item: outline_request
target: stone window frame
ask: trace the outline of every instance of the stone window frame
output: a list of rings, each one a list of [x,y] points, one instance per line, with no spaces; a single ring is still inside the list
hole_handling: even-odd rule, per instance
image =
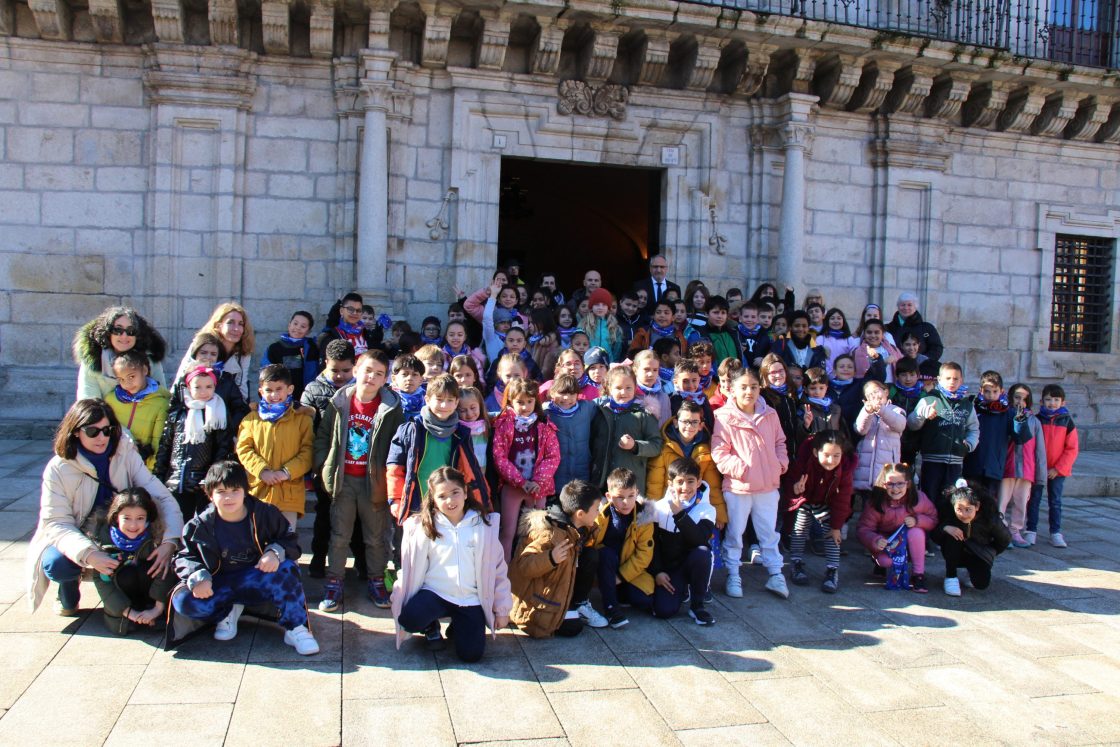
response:
[[[1099,379],[1114,381],[1120,380],[1120,325],[1114,323],[1110,329],[1109,353],[1049,351],[1053,289],[1053,274],[1057,234],[1066,234],[1115,239],[1120,244],[1120,208],[1111,207],[1096,211],[1088,211],[1073,205],[1039,203],[1037,215],[1037,246],[1040,253],[1040,270],[1038,304],[1038,324],[1033,338],[1030,375],[1040,378],[1063,378],[1067,373],[1094,372]],[[1114,265],[1111,314],[1114,321],[1120,314],[1120,275]],[[1118,257],[1114,254],[1114,264]]]

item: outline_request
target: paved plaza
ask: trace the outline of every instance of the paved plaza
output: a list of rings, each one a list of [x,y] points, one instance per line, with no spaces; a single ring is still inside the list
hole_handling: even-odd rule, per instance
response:
[[[349,587],[347,612],[342,616],[312,615],[323,653],[304,659],[282,643],[278,628],[246,621],[232,643],[197,637],[174,652],[162,652],[158,633],[117,639],[103,628],[92,584],[83,585],[83,614],[77,619],[56,618],[48,601],[34,616],[26,611],[24,563],[26,543],[38,517],[39,475],[51,449],[47,441],[0,441],[0,744],[191,744],[272,745],[517,743],[522,745],[925,744],[1086,744],[1120,742],[1120,516],[1117,499],[1075,495],[1066,501],[1067,549],[1008,550],[996,564],[997,577],[988,591],[950,600],[940,592],[940,562],[930,558],[931,593],[888,592],[869,578],[870,563],[853,540],[846,542],[838,595],[794,587],[789,602],[764,594],[762,568],[747,571],[745,598],[732,601],[717,593],[714,628],[698,628],[685,615],[665,623],[635,613],[624,630],[587,630],[579,639],[538,641],[504,630],[478,665],[463,666],[447,653],[429,654],[415,638],[396,651],[390,615],[366,601],[356,580]],[[1104,480],[1113,455],[1084,455]],[[823,562],[811,557],[808,568],[818,584]],[[320,581],[307,582],[309,599],[319,599]],[[311,517],[304,517],[304,548],[308,546]]]

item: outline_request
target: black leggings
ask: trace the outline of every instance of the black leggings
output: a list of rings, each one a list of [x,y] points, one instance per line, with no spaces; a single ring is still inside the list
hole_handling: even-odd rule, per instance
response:
[[[959,568],[967,569],[971,583],[977,589],[986,589],[990,584],[992,576],[992,565],[972,552],[964,542],[945,536],[942,541],[941,548],[946,568],[946,578],[956,578]]]

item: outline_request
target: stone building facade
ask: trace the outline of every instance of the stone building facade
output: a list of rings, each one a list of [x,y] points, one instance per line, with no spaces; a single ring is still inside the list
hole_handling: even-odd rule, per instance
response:
[[[59,417],[74,395],[69,341],[77,325],[110,304],[128,300],[165,331],[177,355],[216,302],[233,297],[246,305],[264,343],[283,329],[292,310],[307,306],[320,316],[341,291],[357,287],[380,309],[413,320],[444,312],[455,287],[479,288],[497,262],[503,157],[655,169],[661,174],[656,245],[670,259],[670,278],[749,288],[766,279],[823,290],[830,301],[854,314],[869,300],[891,307],[899,290],[915,290],[971,382],[989,366],[1013,380],[1067,382],[1078,417],[1097,442],[1109,440],[1120,417],[1120,341],[1114,324],[1095,353],[1050,350],[1056,240],[1067,235],[1115,239],[1120,231],[1120,96],[1114,71],[1039,58],[1038,35],[1011,30],[995,47],[977,44],[943,24],[934,30],[875,21],[846,26],[828,13],[757,12],[663,0],[586,1],[392,0],[139,1],[0,0],[0,419],[43,423]],[[1106,318],[1117,319],[1114,246]]]

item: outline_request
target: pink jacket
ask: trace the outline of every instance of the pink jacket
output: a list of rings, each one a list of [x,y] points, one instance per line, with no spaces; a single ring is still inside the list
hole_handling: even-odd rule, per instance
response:
[[[855,422],[855,430],[862,437],[857,448],[859,460],[853,479],[853,487],[858,490],[869,490],[874,482],[883,464],[899,462],[901,454],[901,437],[907,426],[907,416],[902,408],[888,403],[882,407],[878,415],[869,413],[865,408],[861,407]]]
[[[485,287],[467,297],[464,302],[464,311],[481,324],[485,305],[489,297],[489,287]],[[523,326],[528,322],[523,315],[515,309],[514,311]]]
[[[496,638],[495,616],[509,616],[513,603],[503,550],[499,538],[500,515],[492,512],[488,517],[489,525],[482,525],[484,541],[475,553],[476,574],[478,594],[486,621],[492,632],[492,638]],[[393,618],[397,621],[405,603],[422,588],[428,572],[428,549],[430,542],[421,525],[419,515],[413,515],[404,522],[401,550],[401,568],[393,587],[391,601]],[[396,623],[396,644],[398,649],[409,634]]]
[[[781,475],[789,468],[789,459],[786,447],[786,441],[777,413],[760,398],[757,402],[754,414],[746,414],[730,403],[716,411],[711,450],[717,468],[723,476],[723,491],[741,494],[766,492],[778,489]]]
[[[843,354],[850,353],[852,349],[849,337],[834,338],[825,333],[817,336],[817,343],[826,350],[828,356],[825,362],[826,371],[831,374],[834,362],[837,357]]]
[[[469,357],[473,359],[481,375],[484,379],[488,368],[486,356],[481,346],[473,348],[463,345],[470,350]],[[444,367],[445,371],[448,369],[453,358],[454,357],[444,350]],[[480,385],[478,388],[482,388]]]
[[[919,492],[917,505],[911,509],[906,508],[901,501],[888,503],[882,512],[876,510],[870,500],[864,503],[857,530],[859,541],[872,553],[880,552],[874,545],[879,538],[886,539],[903,524],[907,515],[913,515],[917,521],[917,526],[927,532],[931,531],[937,526],[938,520],[937,510],[924,493]]]
[[[538,421],[533,427],[537,429],[537,453],[534,463],[532,480],[540,485],[542,498],[555,493],[554,477],[560,462],[560,452],[556,427],[544,417],[538,417]],[[509,460],[509,452],[514,433],[516,416],[507,408],[493,420],[492,459],[503,484],[508,484],[521,489],[526,481],[519,468]]]
[[[864,377],[870,367],[870,359],[868,355],[866,345],[861,342],[852,349],[851,353],[855,361],[856,373],[856,378]],[[885,379],[885,383],[893,383],[893,366],[903,357],[901,352],[885,338],[881,346],[886,349],[888,354]]]

